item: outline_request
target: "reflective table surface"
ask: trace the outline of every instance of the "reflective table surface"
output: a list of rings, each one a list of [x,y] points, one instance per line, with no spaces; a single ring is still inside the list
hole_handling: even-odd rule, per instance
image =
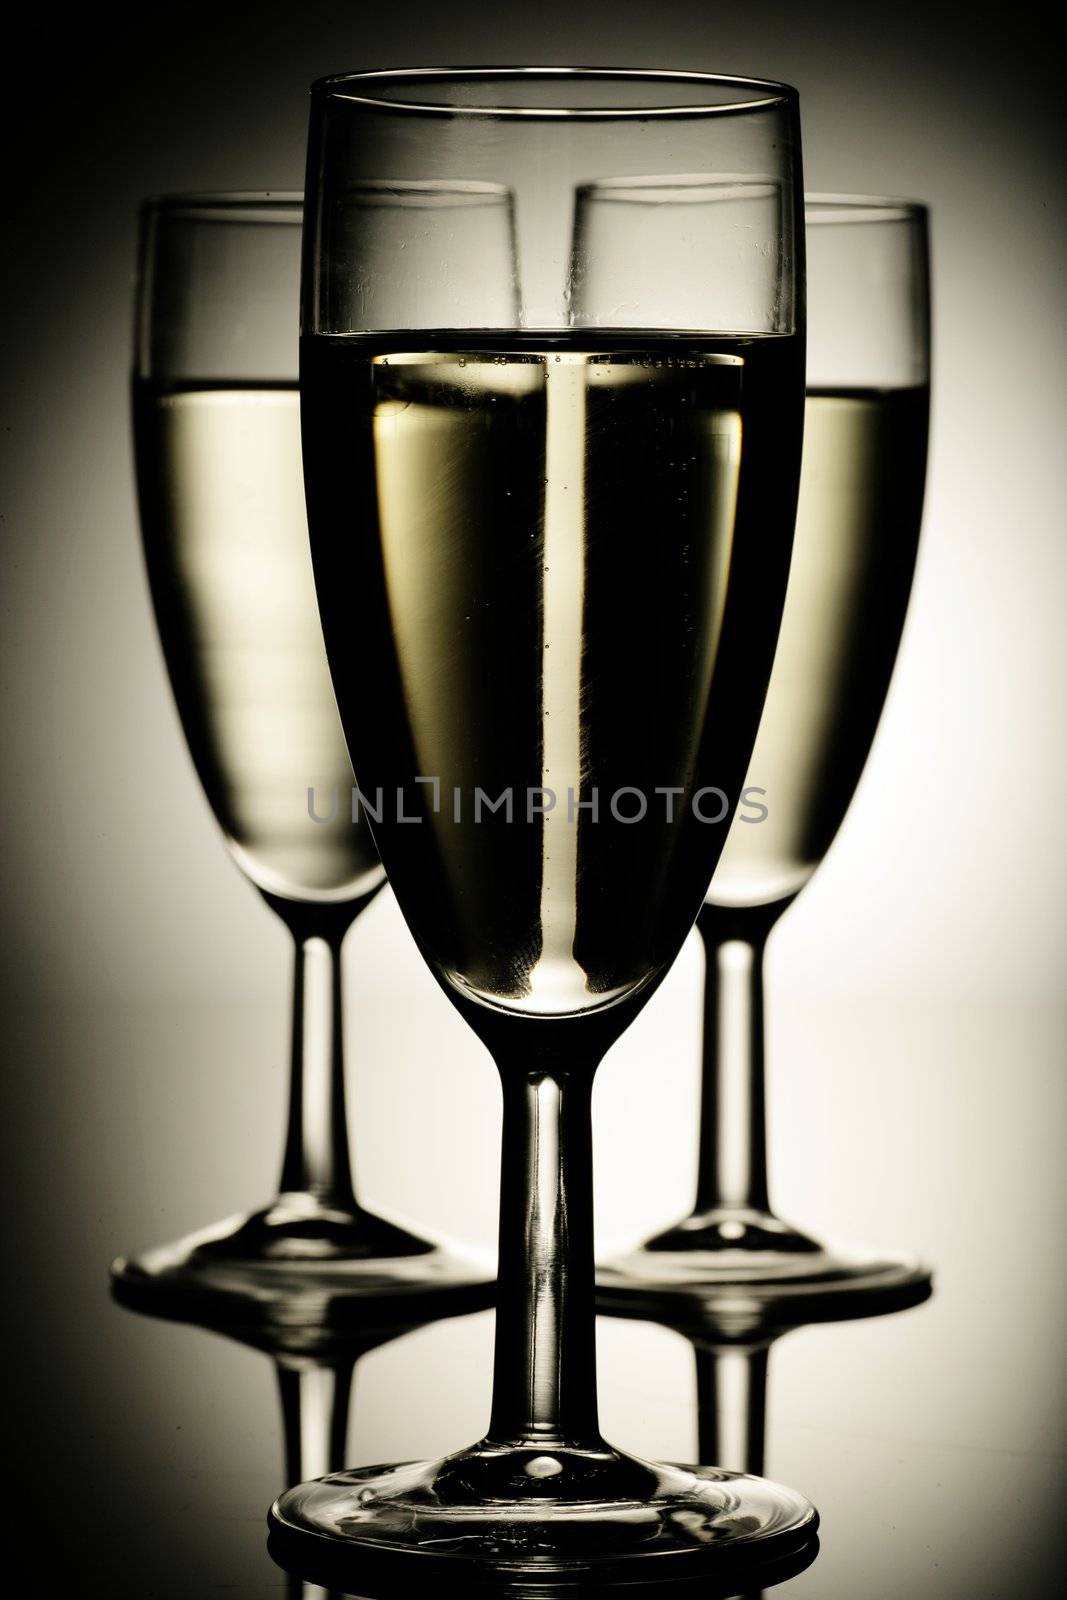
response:
[[[935,1262],[936,1288],[929,1302],[880,1318],[797,1327],[769,1344],[632,1320],[599,1320],[602,1429],[619,1446],[662,1460],[694,1460],[700,1444],[726,1467],[755,1467],[809,1495],[822,1513],[821,1548],[812,1566],[775,1589],[792,1600],[1021,1600],[1058,1592],[1064,1554],[1063,1099],[1062,1018],[1035,1007],[948,1008],[907,1017],[889,1004],[881,1016],[839,1016],[819,1032],[828,1085],[840,1080],[842,1106],[820,1101],[811,1158],[825,1169],[836,1147],[839,1186],[871,1185],[858,1221]],[[257,1085],[256,1041],[271,1038],[277,1021],[246,1010],[195,1016],[186,1007],[71,1007],[21,1013],[8,1026],[7,1339],[8,1446],[28,1513],[46,1511],[52,1535],[37,1547],[41,1575],[62,1576],[63,1593],[182,1600],[195,1596],[324,1598],[327,1591],[282,1571],[267,1554],[265,1510],[291,1474],[435,1455],[478,1438],[487,1419],[493,1313],[481,1311],[341,1346],[267,1350],[223,1332],[147,1318],[111,1301],[107,1261],[217,1213],[221,1202],[252,1203],[239,1101]],[[860,1039],[864,1047],[850,1073],[883,1073],[898,1059],[884,1127],[855,1125],[844,1072]],[[616,1139],[635,1109],[607,1105],[639,1081],[628,1064],[604,1089],[597,1141]],[[235,1064],[210,1127],[203,1125],[211,1074],[231,1051]],[[379,1189],[390,1160],[382,1126],[364,1164]],[[495,1181],[495,1127],[483,1134],[487,1152],[479,1215]],[[803,1050],[803,1019],[795,1009],[776,1042]],[[635,1051],[655,1044],[657,1019],[642,1020]],[[681,1188],[656,1199],[665,1217],[676,1210]],[[362,1110],[372,1122],[382,1109],[370,1088]],[[487,1070],[481,1116],[491,1116],[493,1087]],[[277,1107],[255,1114],[255,1143]],[[791,1157],[783,1176],[803,1201]],[[269,1179],[266,1149],[253,1163]]]

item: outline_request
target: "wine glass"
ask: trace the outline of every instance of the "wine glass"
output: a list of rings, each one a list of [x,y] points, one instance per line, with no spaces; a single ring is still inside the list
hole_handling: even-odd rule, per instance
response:
[[[260,1322],[392,1315],[397,1305],[429,1293],[489,1302],[485,1272],[446,1249],[366,1210],[356,1199],[349,1159],[342,1044],[341,946],[347,931],[385,878],[365,822],[352,814],[353,778],[324,654],[309,552],[301,466],[296,364],[302,196],[276,193],[166,197],[143,207],[133,406],[140,511],[149,581],[169,675],[192,760],[234,860],[295,938],[291,1104],[279,1194],[269,1206],[112,1266],[127,1295],[181,1302]]]
[[[857,1295],[870,1307],[930,1281],[930,1269],[905,1254],[829,1246],[783,1221],[770,1209],[766,1156],[762,963],[767,936],[816,870],[846,814],[877,729],[906,613],[920,528],[926,463],[929,401],[928,212],[920,205],[883,198],[811,195],[807,200],[808,369],[803,464],[791,573],[773,674],[742,800],[697,922],[706,958],[702,1092],[697,1193],[693,1213],[625,1257],[602,1266],[598,1278],[604,1305],[694,1297],[723,1307],[825,1299],[834,1307]]]
[[[503,1097],[499,1279],[492,1415],[485,1439],[437,1462],[362,1468],[288,1490],[270,1510],[273,1539],[295,1564],[332,1551],[350,1577],[372,1566],[454,1580],[672,1578],[809,1548],[817,1516],[803,1497],[755,1477],[642,1462],[604,1443],[597,1420],[590,1107],[594,1070],[672,963],[700,905],[754,741],[785,591],[798,477],[803,400],[798,117],[795,92],[778,85],[689,74],[551,68],[350,74],[314,86],[308,167],[301,387],[308,518],[328,659],[362,795],[399,904],[434,975],[498,1064]],[[672,207],[621,204],[628,248],[598,252],[575,226],[575,192],[592,177],[648,168],[666,174],[702,171],[722,193],[690,230],[675,228]],[[513,196],[517,250],[492,249],[483,221],[487,184]],[[408,198],[381,227],[374,195]],[[445,178],[467,193],[436,193]]]

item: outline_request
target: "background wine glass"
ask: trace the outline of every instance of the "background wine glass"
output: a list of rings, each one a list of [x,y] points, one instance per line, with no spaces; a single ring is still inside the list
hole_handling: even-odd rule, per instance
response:
[[[296,943],[290,1112],[279,1196],[267,1207],[112,1266],[128,1294],[228,1303],[230,1317],[299,1319],[371,1314],[425,1293],[488,1296],[484,1270],[370,1212],[357,1202],[350,1169],[342,1044],[341,945],[349,926],[385,881],[369,832],[352,818],[352,774],[330,682],[315,599],[304,506],[296,368],[302,197],[278,193],[172,197],[149,201],[143,211],[133,405],[140,510],[149,580],[168,671],[192,758],[234,860],[290,930]]]
[[[370,1561],[479,1567],[479,1576],[655,1577],[806,1551],[816,1519],[803,1497],[761,1480],[643,1463],[603,1442],[596,1406],[590,1104],[594,1068],[658,984],[691,926],[726,833],[716,789],[736,792],[752,749],[784,596],[797,486],[803,401],[798,237],[802,235],[797,97],[783,86],[682,74],[545,70],[433,70],[329,78],[315,87],[308,169],[301,390],[309,525],[329,662],[362,793],[378,807],[373,830],[400,906],[435,976],[498,1063],[505,1102],[494,1401],[487,1438],[439,1462],[355,1470],[287,1491],[271,1510],[272,1531],[295,1562],[332,1548],[354,1576]],[[578,183],[628,167],[731,175],[695,232],[674,228],[675,207],[621,207],[630,249],[597,250],[573,225]],[[520,278],[506,236],[492,251],[486,215],[501,184],[513,195]],[[396,198],[384,225],[367,187]]]
[[[706,958],[702,1094],[697,1197],[692,1215],[599,1271],[606,1304],[633,1297],[652,1304],[664,1295],[769,1301],[859,1295],[870,1301],[929,1281],[929,1268],[903,1255],[826,1246],[774,1215],[769,1201],[766,1152],[762,964],[766,937],[817,868],[846,814],[876,732],[893,668],[911,586],[923,505],[929,401],[929,293],[927,212],[923,206],[882,198],[816,195],[807,197],[808,363],[804,451],[796,532],[782,632],[745,792],[698,920]]]

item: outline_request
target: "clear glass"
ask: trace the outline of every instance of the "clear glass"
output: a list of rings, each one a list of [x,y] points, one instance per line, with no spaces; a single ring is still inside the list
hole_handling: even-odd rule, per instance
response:
[[[762,1304],[784,1317],[812,1315],[812,1300],[825,1300],[828,1315],[855,1297],[869,1310],[929,1281],[929,1269],[909,1256],[825,1244],[779,1218],[770,1207],[766,1150],[762,965],[766,938],[818,866],[847,812],[877,729],[905,619],[920,529],[926,462],[929,401],[929,289],[927,212],[922,206],[884,198],[813,195],[806,205],[809,331],[805,439],[796,533],[784,617],[766,705],[741,804],[697,922],[706,958],[702,1092],[697,1193],[692,1214],[597,1274],[604,1304],[657,1306],[666,1298],[697,1299],[722,1310]]]
[[[294,936],[295,953],[290,1110],[279,1194],[267,1207],[114,1264],[112,1272],[128,1294],[262,1323],[394,1315],[397,1306],[428,1294],[482,1304],[491,1296],[486,1271],[446,1248],[367,1211],[356,1199],[349,1154],[342,1038],[342,943],[350,927],[385,878],[366,824],[352,818],[353,778],[325,658],[308,546],[301,463],[297,358],[301,197],[290,193],[171,197],[149,201],[143,210],[133,402],[139,500],[147,568],[161,641],[189,750],[232,857]]]
[[[348,1586],[365,1589],[377,1565],[395,1581],[663,1581],[797,1559],[809,1549],[817,1517],[801,1495],[749,1476],[639,1461],[603,1441],[597,1420],[590,1107],[595,1067],[655,989],[692,925],[726,833],[717,793],[741,783],[755,736],[785,590],[799,466],[803,387],[799,136],[795,93],[779,86],[678,74],[553,70],[432,70],[328,79],[314,88],[308,170],[301,391],[309,525],[328,658],[362,796],[398,901],[437,980],[495,1059],[504,1099],[494,1402],[486,1438],[440,1461],[359,1469],[288,1490],[270,1512],[275,1548],[295,1565],[333,1557]],[[645,263],[635,277],[614,242],[604,251],[579,226],[581,185],[634,171],[703,175],[731,197],[682,238],[663,213],[633,219]],[[485,212],[504,194],[513,226],[491,229]],[[721,271],[699,271],[709,249]]]

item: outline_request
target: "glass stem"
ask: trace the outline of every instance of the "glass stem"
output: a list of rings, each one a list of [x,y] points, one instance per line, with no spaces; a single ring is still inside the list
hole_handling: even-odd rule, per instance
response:
[[[503,1119],[499,1266],[493,1399],[489,1443],[512,1446],[604,1449],[597,1421],[591,1110],[593,1070],[564,1071],[502,1069]]]
[[[346,918],[324,916],[314,930],[289,920],[295,943],[291,1081],[288,1128],[280,1185],[281,1193],[309,1195],[324,1205],[355,1213],[357,1206],[350,1161],[345,1096],[342,1012],[341,945],[353,912],[348,907],[325,909],[348,912]]]
[[[763,966],[765,942],[774,918],[752,917],[750,926],[741,918],[704,904],[697,921],[705,952],[705,974],[701,1105],[696,1215],[716,1211],[755,1211],[769,1214],[766,1141]]]

